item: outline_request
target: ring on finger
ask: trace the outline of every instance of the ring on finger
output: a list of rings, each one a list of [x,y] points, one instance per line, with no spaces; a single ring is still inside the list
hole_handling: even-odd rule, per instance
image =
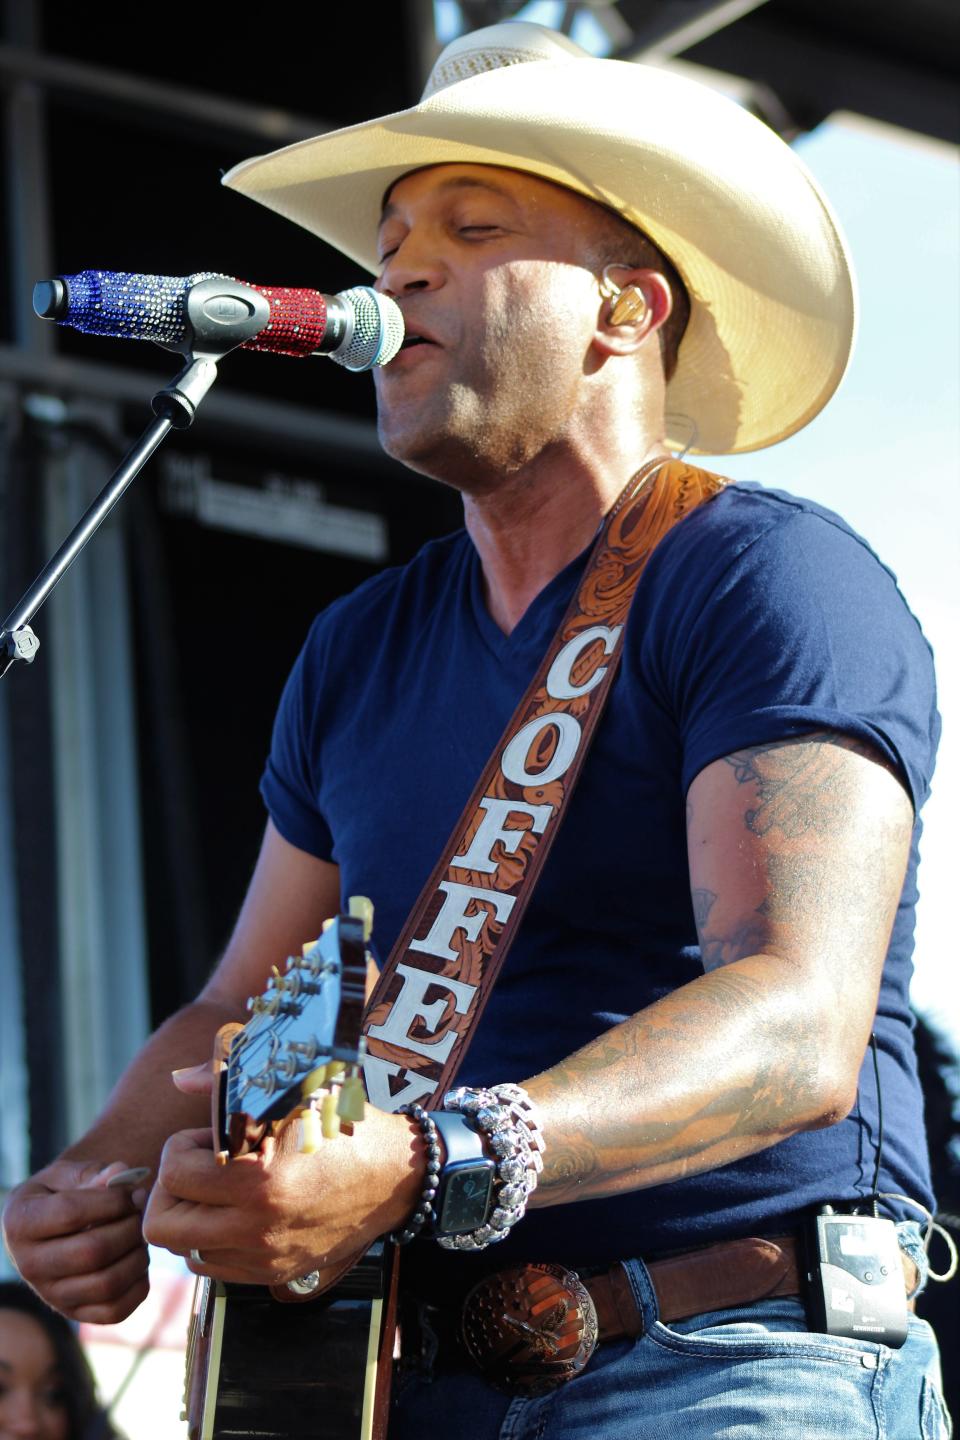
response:
[[[198,1249],[192,1247],[189,1253],[189,1258],[191,1262],[197,1265],[204,1265],[205,1263]]]

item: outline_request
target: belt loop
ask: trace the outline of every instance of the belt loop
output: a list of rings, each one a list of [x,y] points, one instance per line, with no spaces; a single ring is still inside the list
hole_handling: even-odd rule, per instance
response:
[[[643,1334],[659,1319],[658,1303],[655,1290],[647,1267],[639,1257],[622,1261],[624,1271],[631,1290],[643,1319]]]

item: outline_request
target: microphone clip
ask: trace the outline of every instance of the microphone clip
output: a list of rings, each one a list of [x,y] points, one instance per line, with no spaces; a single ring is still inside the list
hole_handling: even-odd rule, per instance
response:
[[[270,323],[270,305],[266,298],[250,286],[226,276],[211,276],[192,284],[184,297],[184,334],[177,343],[162,343],[164,348],[186,356],[188,364],[172,381],[152,398],[153,413],[170,421],[174,428],[186,429],[192,424],[197,408],[217,377],[217,361],[234,349],[255,337]]]
[[[226,276],[211,276],[190,286],[185,297],[185,330],[182,339],[175,344],[165,344],[165,348],[193,357],[201,356],[215,361],[256,336],[270,323],[270,303],[260,292],[242,282]]]

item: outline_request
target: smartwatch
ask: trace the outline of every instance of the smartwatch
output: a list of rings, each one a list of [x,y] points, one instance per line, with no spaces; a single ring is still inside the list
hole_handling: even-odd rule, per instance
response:
[[[471,1232],[484,1225],[493,1207],[493,1189],[496,1176],[496,1162],[484,1152],[482,1135],[472,1126],[466,1116],[458,1112],[431,1111],[430,1115],[444,1144],[446,1155],[437,1183],[437,1194],[433,1203],[435,1220],[432,1232],[434,1236],[458,1235]]]

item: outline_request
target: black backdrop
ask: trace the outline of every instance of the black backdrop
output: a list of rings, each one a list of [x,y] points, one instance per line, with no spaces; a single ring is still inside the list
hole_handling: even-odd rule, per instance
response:
[[[200,459],[215,478],[258,488],[267,473],[322,486],[326,502],[374,512],[387,522],[387,563],[401,563],[427,538],[460,523],[456,496],[348,444],[330,451],[270,427],[238,434],[201,410],[192,431],[170,437],[121,506],[131,571],[152,1010],[155,1023],[196,991],[226,939],[252,866],[264,821],[257,785],[282,682],[316,611],[378,569],[374,562],[199,525],[164,504],[164,476],[173,460]],[[258,282],[312,286],[330,293],[367,279],[356,266],[310,235],[219,185],[221,174],[239,160],[282,143],[245,135],[228,121],[196,118],[195,108],[129,104],[110,80],[90,91],[67,82],[51,87],[45,117],[50,210],[51,274],[98,268],[181,275],[212,269]],[[357,7],[282,1],[269,7],[201,6],[136,11],[113,2],[78,8],[50,1],[32,7],[39,21],[39,52],[202,95],[270,107],[331,128],[411,104],[422,84],[408,40],[415,30],[405,4],[367,6],[368,24],[358,24]],[[243,352],[224,360],[216,392],[245,394],[373,424],[373,381],[324,361],[302,361]],[[174,374],[178,360],[152,345],[101,339],[57,328],[56,355],[143,372],[143,402],[122,405],[124,436],[134,438],[148,420],[153,376]],[[106,479],[120,453],[115,442],[95,434]],[[15,341],[9,302],[0,313],[0,341]],[[3,40],[24,42],[10,22]]]

